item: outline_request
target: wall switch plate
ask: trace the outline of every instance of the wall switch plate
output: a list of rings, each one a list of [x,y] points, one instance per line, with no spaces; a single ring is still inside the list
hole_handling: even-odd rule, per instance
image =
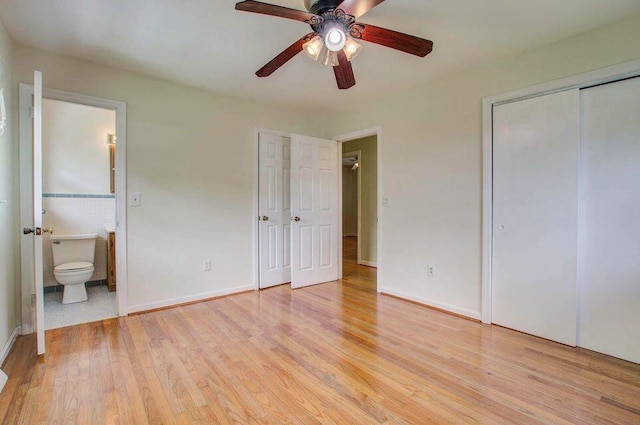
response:
[[[133,192],[129,194],[129,206],[133,207],[137,207],[141,206],[141,194],[138,192]]]
[[[435,267],[432,265],[428,265],[427,268],[427,276],[430,277],[434,277],[435,275]]]
[[[389,195],[384,195],[383,198],[383,207],[390,207],[391,205],[391,200]]]
[[[206,271],[211,271],[212,267],[212,261],[208,259],[203,261],[203,270]]]

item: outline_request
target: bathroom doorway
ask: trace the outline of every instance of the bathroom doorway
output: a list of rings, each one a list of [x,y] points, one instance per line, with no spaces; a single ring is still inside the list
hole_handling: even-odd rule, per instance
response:
[[[42,104],[42,255],[42,269],[44,284],[44,330],[106,319],[126,314],[126,216],[125,212],[126,186],[125,146],[126,138],[126,105],[122,102],[44,88]],[[33,162],[29,159],[34,156],[32,120],[33,86],[20,83],[20,126],[21,222],[27,223],[33,204]],[[29,243],[23,243],[21,259],[22,267],[22,334],[33,333],[36,327],[35,309],[32,303],[34,291],[33,249],[29,250]],[[71,283],[76,283],[71,291],[64,291]],[[79,278],[85,282],[74,282]]]
[[[116,140],[115,136],[116,112],[112,110],[70,102],[44,98],[42,104],[42,133],[43,229],[52,229],[52,233],[44,233],[43,238],[44,317],[45,330],[110,318],[117,316],[116,284],[112,276],[116,267],[114,252],[114,243],[116,215],[116,205],[114,180]]]

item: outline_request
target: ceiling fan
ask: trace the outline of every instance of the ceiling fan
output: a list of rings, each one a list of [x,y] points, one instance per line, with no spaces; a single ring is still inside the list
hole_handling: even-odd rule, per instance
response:
[[[235,10],[250,12],[286,18],[310,24],[312,31],[295,42],[255,73],[259,77],[266,77],[270,75],[303,50],[312,60],[318,60],[324,51],[323,63],[328,66],[332,66],[339,89],[348,89],[356,85],[351,60],[359,54],[363,47],[354,40],[362,40],[388,47],[421,57],[424,57],[432,51],[432,41],[356,21],[355,20],[385,0],[305,0],[304,4],[308,12],[250,0],[236,3]]]

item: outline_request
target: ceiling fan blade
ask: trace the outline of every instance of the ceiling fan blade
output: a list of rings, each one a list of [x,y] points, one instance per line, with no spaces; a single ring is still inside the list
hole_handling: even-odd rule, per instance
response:
[[[338,66],[333,67],[337,83],[339,89],[348,89],[352,87],[356,84],[355,78],[351,64],[348,60],[344,52],[341,50],[337,52],[339,62]]]
[[[235,6],[235,10],[244,11],[262,14],[291,19],[303,22],[305,22],[316,15],[307,12],[289,8],[255,1],[248,0],[239,2]]]
[[[421,57],[424,57],[432,52],[433,43],[432,41],[391,30],[366,24],[362,24],[364,28],[361,39],[370,42],[398,50]]]
[[[316,34],[314,33],[310,33],[295,42],[290,46],[278,55],[263,67],[255,73],[259,77],[266,77],[270,75],[303,50],[303,44],[308,40]]]
[[[344,0],[338,7],[347,13],[357,18],[363,15],[385,0]]]

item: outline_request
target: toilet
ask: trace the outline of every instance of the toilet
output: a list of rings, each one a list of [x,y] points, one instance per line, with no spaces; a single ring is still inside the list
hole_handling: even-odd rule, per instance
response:
[[[54,267],[54,276],[57,282],[64,285],[62,304],[67,304],[85,301],[88,299],[85,283],[93,276],[94,269],[95,243],[98,234],[81,234],[77,235],[52,235],[51,238]]]

